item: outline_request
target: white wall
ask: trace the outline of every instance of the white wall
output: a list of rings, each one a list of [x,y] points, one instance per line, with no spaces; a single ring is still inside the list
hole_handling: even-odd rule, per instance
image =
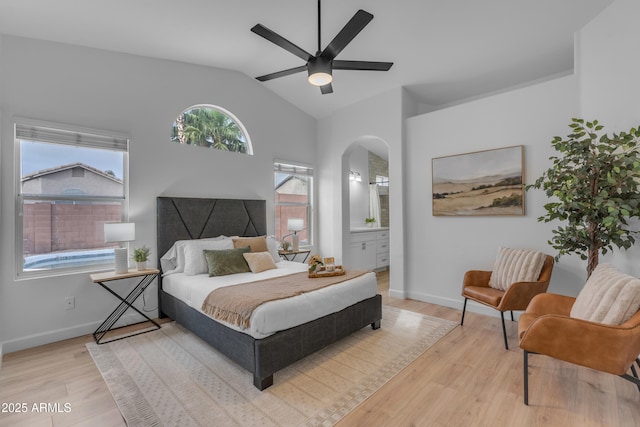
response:
[[[540,250],[555,255],[546,241],[551,237],[551,226],[537,222],[536,218],[544,213],[542,206],[546,201],[541,191],[527,192],[525,199],[526,215],[515,217],[432,217],[431,200],[431,158],[516,145],[524,145],[525,167],[525,182],[531,183],[550,165],[548,158],[551,154],[550,142],[555,135],[564,134],[567,125],[578,110],[577,82],[575,77],[570,76],[407,119],[405,204],[406,222],[406,289],[407,297],[462,309],[461,285],[464,272],[472,269],[491,270],[498,247],[503,246]],[[583,263],[564,258],[555,268],[549,291],[576,295],[585,275]],[[480,311],[479,306],[469,304],[469,310]]]
[[[348,157],[352,148],[362,141],[373,138],[383,140],[389,146],[390,214],[390,294],[400,298],[404,296],[404,226],[403,134],[403,90],[398,88],[345,108],[318,122],[317,166],[319,181],[320,244],[319,248],[323,256],[333,256],[342,263],[343,253],[348,246],[349,216],[345,214],[349,205],[348,178]]]
[[[526,216],[504,218],[494,217],[431,217],[430,187],[431,183],[430,160],[434,157],[519,144],[525,145],[525,182],[532,183],[550,164],[549,157],[555,154],[549,143],[554,135],[565,136],[571,132],[568,126],[571,116],[599,120],[611,133],[640,126],[640,82],[637,71],[640,59],[636,54],[640,31],[634,19],[640,14],[640,3],[633,0],[617,0],[576,35],[576,74],[407,119],[405,162],[407,178],[405,185],[407,292],[408,297],[458,308],[462,306],[461,288],[462,276],[467,269],[491,269],[496,249],[500,245],[532,248],[555,255],[555,251],[547,243],[555,224],[538,223],[536,218],[544,213],[542,205],[548,201],[541,191],[535,190],[526,193]],[[555,266],[549,291],[576,296],[586,280],[586,263],[574,255],[562,257]],[[601,262],[610,262],[623,271],[640,277],[640,244],[627,251],[618,250],[601,258]],[[468,309],[494,315],[494,311],[472,304]],[[634,227],[640,230],[640,222],[635,220]]]
[[[6,334],[7,322],[4,322],[0,311],[0,368],[2,363],[2,359],[4,351],[3,346],[3,338]],[[0,242],[5,241],[3,228],[1,225],[1,220],[4,204],[2,198],[3,192],[2,185],[0,185]],[[3,56],[2,54],[3,38],[0,33],[0,82],[2,81],[2,70]],[[0,281],[0,301],[6,300],[4,293],[4,287]],[[2,125],[2,109],[0,106],[0,138],[1,138],[3,126]],[[0,148],[0,176],[2,176],[2,151]],[[2,90],[2,85],[0,84],[0,103],[3,97]],[[0,260],[0,267],[2,267],[2,263]]]
[[[596,119],[603,125],[608,133],[626,131],[633,127],[640,128],[640,58],[637,53],[640,42],[640,27],[637,22],[637,18],[640,14],[640,3],[636,0],[617,0],[606,9],[579,33],[577,55],[581,97],[581,113],[584,118],[590,120]],[[602,257],[600,262],[609,262],[629,274],[640,277],[640,241],[628,251],[617,250],[613,254]],[[634,221],[633,226],[636,230],[640,230],[640,221]]]
[[[1,197],[0,318],[0,342],[4,341],[4,352],[91,332],[115,306],[116,301],[105,290],[90,282],[87,274],[16,281],[14,277],[14,181],[12,117],[17,116],[126,133],[130,136],[130,219],[136,223],[136,247],[144,244],[155,248],[155,197],[162,195],[267,199],[269,233],[273,231],[273,158],[314,164],[316,121],[268,91],[252,78],[236,72],[15,37],[3,36],[0,60],[0,84],[2,121],[1,148]],[[188,106],[211,102],[231,111],[246,127],[252,139],[254,155],[250,156],[169,143],[170,130],[176,116]],[[155,287],[147,290],[147,307],[156,307]],[[65,310],[63,302],[66,296],[76,296],[75,310]],[[131,286],[125,283],[120,286],[126,290]]]
[[[640,27],[637,22],[640,11],[640,2],[633,0],[617,0],[580,31],[577,37],[578,47],[576,56],[581,95],[581,109],[585,119],[598,119],[610,132],[629,129],[640,124],[640,82],[638,70],[640,59],[637,55],[640,37]]]

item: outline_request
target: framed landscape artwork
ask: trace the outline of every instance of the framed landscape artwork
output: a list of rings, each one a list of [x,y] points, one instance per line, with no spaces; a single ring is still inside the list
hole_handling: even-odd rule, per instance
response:
[[[515,146],[436,158],[432,158],[432,210],[434,216],[478,216],[501,215],[524,215],[524,188],[523,183],[524,169],[523,156],[524,146]]]

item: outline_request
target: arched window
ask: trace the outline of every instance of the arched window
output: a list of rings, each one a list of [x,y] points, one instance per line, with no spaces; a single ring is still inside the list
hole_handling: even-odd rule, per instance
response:
[[[180,113],[173,124],[171,136],[171,141],[178,143],[241,153],[252,155],[252,148],[248,133],[239,120],[228,111],[214,105],[195,105]]]

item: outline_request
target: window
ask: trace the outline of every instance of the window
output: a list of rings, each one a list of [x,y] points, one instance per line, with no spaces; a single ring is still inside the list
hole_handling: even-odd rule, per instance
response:
[[[110,264],[114,262],[113,248],[118,245],[104,242],[104,222],[122,222],[126,216],[128,185],[127,181],[128,139],[121,135],[26,120],[15,124],[16,151],[18,155],[17,203],[18,209],[16,219],[17,271],[18,275],[40,275],[82,269],[92,266]]]
[[[386,176],[376,175],[376,184],[383,187],[388,187],[389,185],[389,178]]]
[[[299,238],[300,246],[313,246],[313,211],[312,207],[313,193],[313,171],[311,167],[281,162],[275,162],[274,166],[275,186],[275,236],[280,241],[284,239],[291,243],[291,238],[286,236],[294,233],[289,230],[289,220],[303,219],[302,231],[297,231]],[[300,221],[291,221],[295,223]]]
[[[196,105],[182,112],[173,124],[171,135],[171,141],[182,144],[190,145],[248,154],[253,155],[251,144],[245,128],[231,113],[219,107],[211,105]]]

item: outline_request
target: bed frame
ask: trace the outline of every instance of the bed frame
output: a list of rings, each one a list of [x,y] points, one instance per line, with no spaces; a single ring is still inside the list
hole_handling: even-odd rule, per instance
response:
[[[159,317],[170,317],[207,342],[216,349],[253,374],[253,384],[261,391],[273,384],[273,373],[368,325],[375,329],[379,329],[382,316],[381,294],[350,306],[340,311],[272,335],[262,339],[256,339],[246,334],[229,328],[205,315],[163,291],[161,276],[158,280]],[[158,266],[160,266],[159,258],[178,240],[195,239],[221,235],[234,236],[257,236],[266,234],[266,204],[264,200],[213,199],[200,198],[157,197],[157,246]]]

